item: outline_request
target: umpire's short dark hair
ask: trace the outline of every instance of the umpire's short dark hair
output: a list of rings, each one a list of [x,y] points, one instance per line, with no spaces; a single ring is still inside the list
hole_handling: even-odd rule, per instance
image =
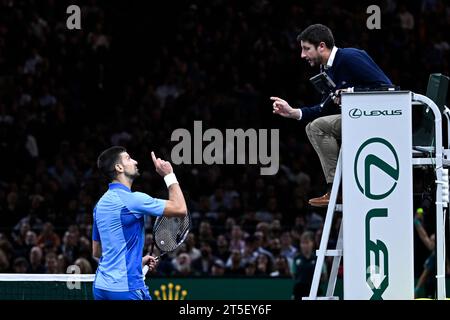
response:
[[[121,153],[126,152],[125,148],[121,146],[113,146],[103,151],[99,156],[97,160],[97,166],[101,173],[105,176],[111,181],[116,178],[116,173],[115,166],[119,161]]]
[[[316,48],[319,46],[320,42],[324,42],[327,48],[332,49],[334,46],[334,38],[331,30],[327,26],[320,24],[314,24],[309,26],[304,30],[297,36],[297,40],[300,44],[300,41],[307,41],[314,45]]]

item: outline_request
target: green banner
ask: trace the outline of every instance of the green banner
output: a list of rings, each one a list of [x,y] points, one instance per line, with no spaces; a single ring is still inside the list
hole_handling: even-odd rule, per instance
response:
[[[146,281],[153,299],[168,300],[241,300],[291,300],[294,281],[288,278],[283,279],[275,278],[153,278]],[[75,286],[62,281],[0,281],[0,300],[92,300],[92,282],[81,282]],[[335,291],[335,296],[343,299],[343,286],[342,279],[337,279]],[[446,279],[447,296],[450,296],[450,279]],[[327,282],[322,282],[320,292],[325,293]],[[424,292],[418,292],[418,297],[424,297]]]
[[[183,299],[188,300],[248,300],[252,299],[259,300],[290,300],[294,283],[293,279],[255,278],[154,278],[146,280],[152,298],[156,300],[179,300]],[[72,283],[68,283],[61,281],[0,281],[0,300],[89,300],[93,299],[92,288],[92,282],[81,282],[75,287]]]
[[[294,281],[288,278],[284,279],[279,279],[269,278],[265,279],[233,278],[155,278],[147,281],[152,299],[171,300],[185,299],[188,300],[224,300],[228,299],[239,300],[243,299],[248,300],[252,299],[259,300],[291,300]]]

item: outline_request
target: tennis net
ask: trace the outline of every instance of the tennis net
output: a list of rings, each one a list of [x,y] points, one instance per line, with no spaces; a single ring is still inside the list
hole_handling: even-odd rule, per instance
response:
[[[0,274],[0,300],[93,300],[92,285],[95,274]]]

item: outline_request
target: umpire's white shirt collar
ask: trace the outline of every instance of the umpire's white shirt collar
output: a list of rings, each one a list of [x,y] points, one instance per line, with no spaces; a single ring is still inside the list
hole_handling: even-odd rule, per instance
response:
[[[331,67],[332,67],[336,54],[336,53],[338,49],[336,46],[333,46],[333,47],[330,54],[329,58],[326,65],[325,64],[324,68],[327,69]]]

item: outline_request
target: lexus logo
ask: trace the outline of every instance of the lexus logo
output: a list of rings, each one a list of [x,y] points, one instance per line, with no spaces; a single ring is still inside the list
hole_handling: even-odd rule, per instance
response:
[[[377,137],[367,140],[361,145],[356,154],[354,165],[354,173],[357,185],[362,194],[373,200],[379,200],[385,198],[391,194],[397,185],[399,177],[399,162],[397,154],[393,146],[387,140]]]
[[[349,116],[352,118],[356,119],[361,117],[362,116],[362,112],[361,109],[355,108],[354,108],[349,111]]]

